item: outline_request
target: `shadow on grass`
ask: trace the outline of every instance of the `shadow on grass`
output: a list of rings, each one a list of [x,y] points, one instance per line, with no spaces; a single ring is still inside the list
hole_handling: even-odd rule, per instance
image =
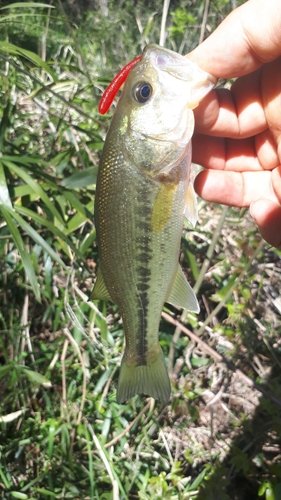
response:
[[[222,462],[217,461],[214,465],[214,471],[204,483],[198,495],[197,500],[256,500],[260,497],[269,500],[281,500],[281,377],[280,368],[276,362],[267,381],[267,383],[258,387],[269,396],[262,395],[259,399],[259,403],[252,417],[246,417],[240,428],[240,432],[232,441],[230,449]]]

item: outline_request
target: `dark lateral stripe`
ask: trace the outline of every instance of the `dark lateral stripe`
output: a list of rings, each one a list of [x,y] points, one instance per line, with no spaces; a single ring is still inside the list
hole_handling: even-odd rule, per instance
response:
[[[151,192],[140,190],[138,197],[138,207],[137,214],[138,218],[137,225],[138,230],[137,234],[136,243],[138,248],[137,257],[137,261],[139,264],[137,268],[137,286],[139,294],[139,300],[140,302],[138,310],[140,329],[138,335],[138,340],[136,345],[138,365],[147,365],[147,354],[148,344],[147,339],[148,333],[148,321],[149,295],[149,282],[151,275],[151,271],[149,268],[149,262],[153,254],[151,246],[150,228],[151,208]]]

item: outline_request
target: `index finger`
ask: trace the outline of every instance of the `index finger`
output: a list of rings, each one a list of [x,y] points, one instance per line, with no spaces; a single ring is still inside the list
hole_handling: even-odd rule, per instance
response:
[[[261,199],[267,199],[279,204],[278,198],[276,195],[272,186],[271,177],[271,172],[267,171],[251,172],[216,171],[204,170],[198,174],[195,180],[194,185],[196,191],[204,200],[238,207],[249,207],[251,203]]]

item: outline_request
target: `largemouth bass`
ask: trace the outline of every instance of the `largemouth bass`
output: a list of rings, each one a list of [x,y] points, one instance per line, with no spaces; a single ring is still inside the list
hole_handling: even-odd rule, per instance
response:
[[[117,391],[117,402],[122,402],[141,392],[166,403],[170,396],[170,383],[158,337],[159,324],[164,301],[195,312],[199,311],[198,302],[178,263],[184,214],[193,225],[197,219],[194,193],[189,178],[191,159],[191,139],[194,128],[193,110],[215,84],[215,79],[184,57],[174,52],[155,45],[150,45],[145,48],[141,59],[130,71],[111,123],[106,139],[100,162],[96,189],[95,218],[100,259],[96,283],[92,294],[92,299],[109,299],[118,305],[122,317],[126,342],[125,350],[121,365]]]

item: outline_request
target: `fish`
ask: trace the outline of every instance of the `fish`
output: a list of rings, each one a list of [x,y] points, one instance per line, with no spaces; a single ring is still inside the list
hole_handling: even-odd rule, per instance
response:
[[[163,352],[159,342],[159,327],[162,309],[165,302],[198,313],[199,309],[198,301],[179,264],[180,242],[185,216],[194,227],[197,219],[197,206],[192,183],[190,179],[191,151],[191,139],[194,129],[194,115],[192,111],[214,86],[217,80],[182,55],[153,43],[145,48],[141,57],[131,66],[109,128],[101,156],[96,184],[95,219],[99,257],[97,276],[92,295],[93,300],[110,300],[118,306],[121,314],[125,336],[125,349],[121,363],[117,391],[117,402],[122,403],[137,394],[144,394],[165,403],[170,399],[171,387]]]

